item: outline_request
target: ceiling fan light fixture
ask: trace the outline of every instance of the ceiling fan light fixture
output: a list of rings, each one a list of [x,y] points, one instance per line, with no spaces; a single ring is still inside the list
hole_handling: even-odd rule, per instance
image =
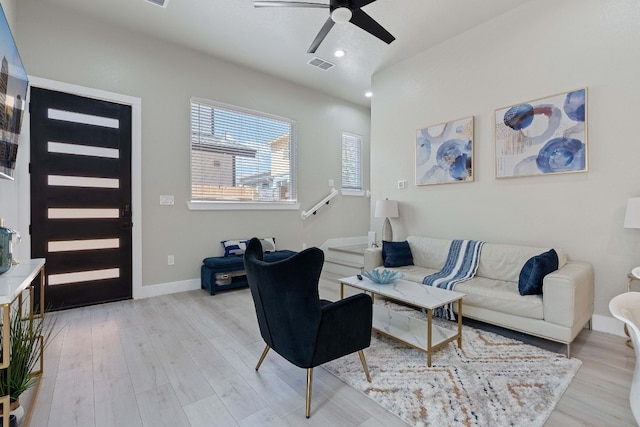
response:
[[[350,21],[352,17],[352,12],[349,8],[345,7],[338,7],[331,12],[331,19],[336,23],[346,23]]]

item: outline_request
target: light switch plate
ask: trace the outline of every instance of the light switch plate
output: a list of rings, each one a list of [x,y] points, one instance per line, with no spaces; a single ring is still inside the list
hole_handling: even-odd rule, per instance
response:
[[[160,195],[160,205],[174,205],[174,195]]]

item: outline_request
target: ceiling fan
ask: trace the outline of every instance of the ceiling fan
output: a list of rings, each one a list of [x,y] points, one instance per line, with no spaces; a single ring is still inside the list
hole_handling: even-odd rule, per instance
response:
[[[309,2],[287,1],[262,1],[256,0],[253,7],[293,7],[316,8],[330,9],[330,16],[322,27],[306,53],[315,53],[317,49],[329,32],[335,23],[344,23],[349,22],[373,35],[388,44],[395,40],[395,37],[391,34],[377,22],[361,9],[361,8],[377,0],[330,0],[329,4]]]

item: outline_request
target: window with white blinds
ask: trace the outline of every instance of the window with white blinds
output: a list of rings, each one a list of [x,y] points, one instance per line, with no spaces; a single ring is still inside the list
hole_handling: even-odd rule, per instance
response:
[[[358,135],[343,132],[342,137],[342,190],[362,190],[362,137]]]
[[[191,98],[191,196],[193,201],[262,202],[296,202],[295,164],[296,160],[296,134],[295,121],[259,112],[202,99]]]

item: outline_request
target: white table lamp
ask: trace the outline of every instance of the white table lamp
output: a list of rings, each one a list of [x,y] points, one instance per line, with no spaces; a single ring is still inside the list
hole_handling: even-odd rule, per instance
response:
[[[382,231],[382,239],[385,241],[393,241],[393,233],[389,218],[395,218],[399,217],[398,210],[398,202],[395,200],[384,199],[386,200],[377,200],[375,208],[375,214],[374,214],[376,218],[385,218]]]

